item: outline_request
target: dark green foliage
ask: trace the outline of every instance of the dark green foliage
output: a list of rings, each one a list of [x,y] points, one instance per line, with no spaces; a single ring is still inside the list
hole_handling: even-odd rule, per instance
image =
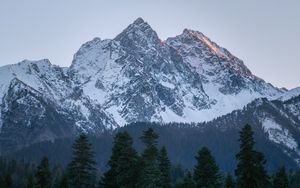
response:
[[[196,185],[193,179],[193,177],[191,173],[189,171],[187,174],[181,182],[177,183],[175,187],[178,188],[196,188]]]
[[[139,138],[147,128],[152,127],[159,135],[158,146],[165,146],[168,150],[168,155],[171,161],[175,164],[181,164],[184,169],[191,169],[195,164],[194,155],[201,147],[206,146],[212,151],[221,171],[227,172],[233,174],[237,164],[236,163],[235,155],[239,150],[239,143],[237,142],[239,135],[239,131],[243,125],[247,122],[245,117],[241,118],[242,114],[238,113],[235,119],[230,118],[224,122],[216,120],[208,123],[194,124],[172,123],[161,125],[161,124],[145,122],[147,123],[137,122],[117,129],[111,133],[105,132],[98,137],[89,136],[89,139],[93,146],[98,164],[97,168],[101,169],[105,169],[108,160],[110,159],[114,136],[118,132],[127,131],[133,139],[134,143],[134,147],[139,153],[143,153],[144,147]],[[49,160],[66,166],[71,161],[71,146],[74,141],[73,138],[57,139],[53,142],[45,142],[36,144],[11,155],[10,158],[20,161],[24,159],[28,161],[39,161],[44,155],[48,156]],[[264,152],[267,160],[266,168],[268,172],[273,173],[281,166],[285,166],[286,169],[297,170],[298,166],[294,160],[283,152],[282,148],[271,142],[267,139],[265,134],[261,130],[261,126],[257,125],[251,121],[255,133],[256,149]],[[222,129],[216,126],[224,125]],[[295,136],[295,139],[300,138],[299,136]],[[13,178],[15,184],[15,177]]]
[[[94,152],[92,151],[92,147],[88,140],[88,137],[85,135],[80,135],[80,136],[75,142],[73,145],[73,156],[72,160],[68,166],[68,171],[70,186],[73,188],[91,188],[95,187],[96,175],[96,163],[94,159]]]
[[[289,178],[290,182],[290,188],[299,188],[300,186],[300,171],[296,171],[296,172],[290,174]]]
[[[178,166],[171,166],[170,176],[171,182],[171,183],[173,187],[183,179],[185,174],[183,169],[182,169],[181,165],[176,165]]]
[[[13,186],[13,184],[12,179],[10,174],[5,175],[4,177],[0,177],[0,188],[12,188]]]
[[[273,179],[273,188],[289,188],[289,184],[288,177],[287,175],[284,167],[280,167],[282,168],[279,168],[275,175],[275,177]]]
[[[116,188],[114,187],[131,188],[136,187],[137,182],[138,166],[138,156],[136,150],[132,146],[133,142],[131,136],[126,132],[120,132],[115,136],[113,149],[112,150],[112,155],[108,163],[109,169],[104,175],[101,183],[102,187],[107,188]]]
[[[172,166],[168,158],[167,150],[164,146],[159,152],[157,148],[158,140],[158,135],[151,128],[143,132],[141,139],[145,146],[144,151],[140,158],[133,146],[133,140],[127,132],[119,132],[115,137],[111,158],[108,163],[109,168],[104,177],[100,183],[99,187],[106,187],[117,188],[121,187],[136,188],[159,188],[168,187],[185,188],[208,187],[220,187],[221,178],[216,163],[209,150],[205,148],[198,152],[197,159],[197,164],[195,168],[195,176],[190,173],[185,174],[180,165]],[[74,142],[73,151],[73,160],[68,166],[66,171],[60,166],[54,166],[51,172],[48,160],[44,158],[37,167],[23,161],[7,160],[0,158],[0,188],[15,187],[25,187],[27,188],[40,187],[39,182],[47,182],[53,188],[90,187],[95,187],[95,184],[88,185],[84,184],[79,185],[71,184],[75,176],[83,172],[89,172],[86,174],[92,174],[92,179],[95,183],[96,174],[95,163],[93,159],[93,152],[86,136],[82,136]],[[237,178],[241,181],[243,177],[256,178],[254,184],[247,185],[243,187],[254,188],[258,187],[267,188],[271,186],[268,181],[268,177],[263,165],[265,164],[264,156],[253,149],[254,144],[253,133],[250,126],[245,126],[240,133],[241,150],[237,155],[238,162],[238,167],[236,170]],[[273,187],[283,187],[300,188],[300,171],[289,171],[289,179],[284,169],[281,167],[273,177]],[[222,181],[226,188],[238,187],[235,183],[233,177],[229,175]],[[161,134],[167,135],[166,129],[154,127]],[[134,136],[141,135],[141,131],[137,131]],[[46,180],[38,181],[38,179],[46,179],[50,177],[51,181]],[[201,185],[210,181],[211,185]],[[73,171],[71,170],[72,164],[75,167]],[[42,187],[50,187],[43,184]],[[89,160],[82,160],[87,157]],[[88,166],[86,161],[90,161]],[[46,176],[42,174],[51,174]],[[171,139],[169,137],[163,139]],[[247,163],[248,159],[251,163]],[[172,128],[168,127],[168,130]]]
[[[27,178],[27,180],[25,184],[26,186],[26,188],[34,188],[34,179],[33,175],[29,175]]]
[[[150,128],[145,131],[143,131],[143,135],[140,138],[142,142],[146,147],[146,149],[153,149],[157,151],[156,147],[158,138],[159,138],[158,134],[155,132],[153,128]],[[155,154],[151,155],[152,156]]]
[[[170,188],[171,186],[170,175],[171,163],[168,157],[167,151],[165,147],[162,147],[159,154],[159,167],[161,172],[162,182],[162,187],[166,188]]]
[[[203,147],[198,153],[196,157],[197,163],[194,170],[194,179],[197,188],[216,188],[221,186],[221,176],[219,172],[219,169],[210,151],[207,147]]]
[[[70,188],[68,180],[68,175],[65,173],[64,173],[61,178],[59,184],[59,188]]]
[[[35,166],[28,163],[23,162],[25,161],[7,160],[5,159],[0,157],[0,184],[1,186],[3,181],[5,178],[5,176],[10,175],[10,176],[12,180],[14,188],[15,187],[26,187],[28,180],[29,177],[31,177],[33,183],[33,178],[35,171]]]
[[[144,131],[143,135],[140,140],[144,143],[146,147],[142,155],[141,162],[141,167],[140,175],[138,183],[138,187],[149,188],[161,188],[163,187],[161,178],[162,174],[159,167],[158,155],[157,142],[158,136],[151,127],[148,130]]]
[[[37,188],[50,188],[52,185],[52,175],[50,170],[48,158],[44,156],[40,163],[38,167],[37,168],[35,175],[35,180],[34,187]]]
[[[235,188],[235,183],[233,178],[229,173],[226,177],[225,182],[225,186],[223,187],[228,188]]]
[[[63,174],[64,170],[63,167],[59,166],[55,166],[52,171],[53,177],[53,183],[52,188],[60,188],[60,186],[61,178],[65,175]]]
[[[255,143],[253,137],[253,132],[251,126],[247,124],[248,125],[244,126],[240,133],[240,150],[236,156],[238,163],[237,168],[235,172],[237,179],[237,187],[240,188],[254,188],[269,187],[269,179],[266,171],[264,168],[264,166],[266,162],[262,153],[258,152],[253,149]]]

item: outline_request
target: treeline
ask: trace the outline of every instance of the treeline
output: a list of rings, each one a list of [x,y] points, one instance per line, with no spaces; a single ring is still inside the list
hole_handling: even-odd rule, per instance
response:
[[[293,188],[300,187],[300,172],[292,173],[287,173],[284,167],[279,168],[273,176],[269,176],[265,168],[266,161],[264,155],[254,149],[255,142],[253,138],[253,132],[250,125],[246,125],[240,132],[240,149],[236,156],[238,163],[234,174],[228,174],[220,172],[219,168],[209,148],[205,147],[201,148],[196,155],[196,164],[192,170],[182,170],[179,166],[173,167],[168,157],[168,153],[165,147],[158,148],[158,134],[151,128],[143,132],[143,135],[139,138],[144,145],[144,150],[140,155],[133,146],[133,140],[127,132],[120,132],[115,135],[111,158],[107,164],[108,170],[100,174],[95,161],[94,152],[90,143],[86,135],[81,135],[74,143],[72,148],[73,152],[72,159],[66,168],[58,166],[51,168],[47,157],[44,157],[38,165],[34,165],[23,162],[0,160],[0,188],[22,187],[31,188],[169,188],[173,187],[178,188],[219,188],[223,187],[230,188]]]

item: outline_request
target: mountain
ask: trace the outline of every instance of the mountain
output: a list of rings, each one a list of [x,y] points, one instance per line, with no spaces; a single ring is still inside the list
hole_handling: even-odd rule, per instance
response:
[[[165,41],[161,41],[154,30],[145,22],[140,17],[113,40],[101,40],[97,38],[83,45],[75,55],[70,70],[70,74],[77,85],[82,88],[84,93],[102,105],[106,111],[110,112],[119,125],[123,126],[127,123],[138,121],[179,122],[193,122],[208,121],[242,107],[256,98],[263,97],[275,97],[283,92],[253,75],[247,68],[242,61],[232,55],[226,50],[217,46],[201,33],[188,30],[184,30],[183,34]]]
[[[81,89],[73,87],[65,69],[51,65],[48,60],[34,61],[29,61],[25,60],[17,64],[5,66],[0,68],[0,72],[1,78],[0,83],[1,93],[0,91],[1,101],[0,106],[1,110],[0,133],[1,153],[4,153],[27,146],[31,144],[47,140],[54,140],[58,138],[67,137],[78,134],[80,132],[85,132],[93,134],[99,134],[114,127],[118,126],[111,116],[105,112],[101,106],[95,103],[88,97],[83,94]]]
[[[293,89],[292,89],[282,94],[278,99],[283,100],[281,101],[286,101],[294,97],[296,97],[300,95],[300,87],[298,87]]]
[[[1,154],[7,154],[42,142],[73,137],[82,132],[95,136],[111,133],[130,123],[139,122],[153,122],[164,123],[177,122],[190,123],[194,122],[212,125],[218,125],[222,128],[232,126],[225,120],[230,117],[237,130],[246,122],[234,117],[235,113],[246,113],[245,106],[254,105],[254,109],[246,111],[249,116],[248,120],[257,127],[261,127],[261,133],[272,135],[266,138],[280,147],[294,160],[298,160],[298,155],[297,130],[289,127],[298,126],[299,114],[299,103],[297,99],[299,89],[288,91],[275,87],[254,75],[250,71],[242,61],[198,31],[185,29],[182,34],[162,41],[148,23],[140,17],[113,39],[104,39],[96,38],[82,45],[75,54],[70,67],[63,68],[52,64],[47,60],[33,61],[25,60],[19,63],[0,67],[0,146]],[[267,108],[262,108],[260,112],[257,104],[262,100]],[[272,116],[268,118],[264,116],[271,108]],[[285,123],[277,122],[285,118]],[[288,147],[281,143],[290,143]],[[279,102],[280,108],[276,106]]]

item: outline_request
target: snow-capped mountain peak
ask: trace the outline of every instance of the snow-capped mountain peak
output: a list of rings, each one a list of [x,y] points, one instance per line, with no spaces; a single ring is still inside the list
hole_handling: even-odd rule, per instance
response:
[[[219,46],[200,32],[186,29],[179,35],[162,42],[150,25],[141,18],[140,17],[113,39],[102,40],[97,38],[83,44],[74,56],[71,66],[67,68],[62,68],[51,64],[49,60],[31,61],[27,60],[17,64],[0,67],[0,95],[1,99],[0,106],[0,112],[2,129],[6,129],[9,124],[6,120],[13,114],[18,114],[21,110],[15,107],[11,100],[18,100],[15,104],[21,104],[22,110],[27,104],[33,111],[41,109],[25,103],[31,100],[44,109],[51,109],[51,118],[46,114],[33,113],[32,120],[36,114],[46,122],[46,119],[56,119],[78,130],[90,133],[97,133],[119,127],[132,122],[143,121],[170,122],[198,122],[209,121],[238,109],[242,109],[247,104],[253,100],[261,97],[272,98],[281,95],[284,91],[274,87],[252,74],[243,62],[224,48]],[[11,83],[14,77],[29,87],[20,87],[13,91],[19,94],[14,98],[6,97]],[[4,105],[11,108],[4,112],[3,109]],[[37,91],[40,95],[30,91]],[[25,93],[29,95],[22,96]]]
[[[140,17],[113,39],[102,40],[97,38],[83,44],[75,54],[70,68],[64,69],[54,66],[47,60],[36,62],[22,62],[20,71],[14,71],[10,76],[18,75],[18,79],[40,92],[53,101],[66,101],[70,96],[74,96],[74,92],[81,91],[80,96],[98,105],[121,126],[127,123],[138,121],[156,121],[165,122],[176,121],[193,122],[208,121],[242,107],[257,97],[274,97],[282,92],[253,75],[243,62],[224,49],[213,42],[201,32],[185,29],[182,34],[162,42],[150,25]],[[10,69],[16,69],[14,64]]]
[[[194,41],[195,42],[199,42],[199,41],[205,45],[207,45],[205,46],[211,50],[211,52],[212,52],[220,58],[226,59],[228,60],[230,59],[224,51],[226,49],[223,49],[218,46],[214,43],[207,37],[202,33],[198,31],[196,31],[189,29],[184,29],[183,34],[182,32],[182,37],[186,39],[190,39]]]
[[[254,79],[255,77],[248,68],[244,65],[243,61],[234,56],[226,49],[219,46],[202,33],[201,32],[188,29],[184,29],[183,33],[175,37],[167,38],[166,43],[178,50],[179,53],[183,55],[183,57],[189,58],[188,62],[195,67],[200,71],[204,69],[201,67],[200,69],[201,64],[206,64],[207,66],[220,67],[227,69],[232,69],[229,71],[237,72],[237,73],[249,78]]]
[[[16,78],[35,89],[43,93],[48,97],[53,99],[57,99],[61,97],[60,95],[61,91],[65,89],[64,87],[65,83],[66,76],[64,70],[58,66],[52,65],[48,59],[41,59],[43,60],[34,61],[24,60],[16,64],[10,65],[5,66],[0,68],[0,73],[1,77],[0,82],[0,97],[2,98],[7,90],[10,83],[14,78]]]
[[[284,101],[286,101],[292,99],[292,98],[300,96],[300,87],[299,87],[289,90],[281,95],[278,99]]]
[[[141,18],[138,18],[124,30],[118,35],[116,36],[114,40],[118,41],[125,47],[129,48],[134,51],[148,50],[152,48],[156,48],[157,45],[160,45],[160,40],[156,32],[152,29],[150,25]]]

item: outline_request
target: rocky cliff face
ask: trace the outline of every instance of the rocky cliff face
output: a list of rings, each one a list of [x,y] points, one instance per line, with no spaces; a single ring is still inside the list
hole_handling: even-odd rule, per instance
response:
[[[101,104],[114,118],[121,126],[127,123],[138,121],[181,122],[195,122],[208,121],[242,107],[256,98],[263,97],[273,98],[283,92],[253,75],[243,63],[242,61],[232,55],[225,49],[218,46],[201,33],[196,31],[186,30],[181,35],[161,41],[151,26],[139,18],[113,40],[101,40],[97,38],[83,45],[75,55],[70,69],[70,73],[78,86],[82,88],[85,94]]]

